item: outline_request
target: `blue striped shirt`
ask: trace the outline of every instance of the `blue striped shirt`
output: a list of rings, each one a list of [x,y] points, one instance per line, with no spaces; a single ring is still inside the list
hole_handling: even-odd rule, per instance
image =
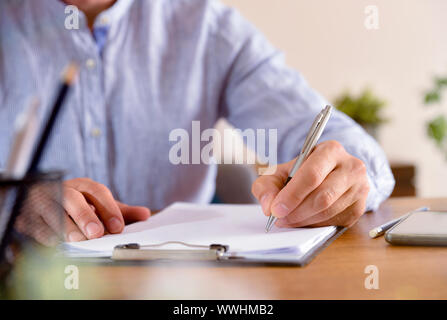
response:
[[[327,102],[311,88],[300,74],[286,66],[282,54],[265,39],[262,34],[235,11],[214,0],[119,0],[96,18],[92,33],[81,11],[78,29],[66,29],[65,3],[55,0],[0,0],[0,168],[4,168],[12,137],[14,120],[29,104],[30,96],[40,97],[42,118],[47,112],[62,69],[71,61],[77,61],[81,66],[80,76],[56,127],[43,161],[43,169],[65,169],[68,178],[88,177],[109,187],[117,199],[130,204],[160,209],[175,201],[209,202],[214,192],[216,166],[204,164],[176,165],[169,161],[169,152],[173,145],[168,136],[175,129],[182,128],[191,134],[192,121],[200,121],[201,130],[213,127],[222,116],[239,129],[278,129],[278,162],[286,162],[295,157],[315,116]],[[348,152],[365,162],[371,189],[367,203],[368,209],[374,209],[392,192],[394,181],[386,157],[376,142],[348,117],[335,111],[320,141],[334,139],[342,143]]]

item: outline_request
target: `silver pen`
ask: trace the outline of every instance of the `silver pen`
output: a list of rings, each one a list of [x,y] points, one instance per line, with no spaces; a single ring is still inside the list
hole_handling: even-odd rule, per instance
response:
[[[294,165],[289,173],[288,177],[284,185],[284,188],[295,174],[302,164],[313,150],[317,143],[331,115],[332,107],[327,105],[316,117],[312,125],[306,138],[300,153]],[[277,218],[270,214],[265,230],[266,232],[270,231],[277,219]]]

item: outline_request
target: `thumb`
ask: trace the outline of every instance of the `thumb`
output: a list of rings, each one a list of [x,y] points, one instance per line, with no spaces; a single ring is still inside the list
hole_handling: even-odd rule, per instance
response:
[[[279,175],[264,175],[266,176],[261,176],[256,179],[252,186],[252,193],[257,199],[260,203],[264,214],[267,216],[271,215],[270,209],[273,201],[281,189],[284,183],[282,177]]]
[[[252,186],[252,191],[253,195],[257,198],[261,205],[263,212],[266,216],[271,216],[271,206],[273,201],[284,186],[285,183],[288,177],[288,173],[293,165],[295,160],[292,161],[282,164],[276,166],[273,174],[267,175],[262,175],[256,179]]]
[[[126,224],[134,222],[147,220],[150,216],[151,212],[148,208],[139,206],[130,206],[125,204],[118,201],[116,201],[117,204],[121,212],[126,223]]]

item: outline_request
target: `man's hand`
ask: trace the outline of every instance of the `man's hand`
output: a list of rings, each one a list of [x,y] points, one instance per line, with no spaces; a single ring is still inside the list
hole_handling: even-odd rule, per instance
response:
[[[296,160],[277,166],[275,174],[262,176],[255,181],[252,187],[252,192],[261,204],[265,215],[273,214],[278,219],[276,225],[282,227],[302,227],[309,226],[313,227],[333,225],[350,227],[358,220],[365,210],[369,187],[365,165],[362,161],[346,152],[342,145],[335,141],[327,141],[318,145],[298,170],[290,182],[284,187],[289,172]]]
[[[59,220],[50,213],[40,210],[27,210],[28,214],[19,216],[16,226],[19,232],[22,232],[34,238],[42,244],[50,246],[57,244],[57,238],[72,242],[102,237],[106,232],[113,233],[119,233],[123,230],[125,223],[146,220],[151,215],[150,210],[144,207],[129,206],[115,200],[112,194],[105,186],[87,178],[78,178],[65,181],[63,187],[63,201],[62,205],[65,210],[64,224],[57,223]],[[37,192],[46,193],[45,190],[34,190]],[[30,222],[34,226],[30,229]]]
[[[146,220],[150,215],[149,209],[141,207],[128,206],[117,201],[113,198],[112,194],[105,186],[86,178],[79,178],[64,182],[64,201],[63,205],[67,214],[71,219],[66,218],[66,230],[65,234],[68,241],[78,241],[96,238],[103,236],[106,231],[113,233],[119,233],[123,230],[125,223],[143,220]]]

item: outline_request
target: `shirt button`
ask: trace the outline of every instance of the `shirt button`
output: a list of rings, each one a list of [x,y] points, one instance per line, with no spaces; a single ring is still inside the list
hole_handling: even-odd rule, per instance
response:
[[[96,65],[96,63],[94,59],[89,59],[86,61],[86,65],[88,69],[93,69]]]
[[[105,25],[109,23],[109,18],[106,16],[105,16],[100,19],[100,23],[103,25]]]
[[[98,128],[94,128],[91,130],[91,134],[93,138],[94,137],[96,138],[100,136],[101,134],[101,130]]]

